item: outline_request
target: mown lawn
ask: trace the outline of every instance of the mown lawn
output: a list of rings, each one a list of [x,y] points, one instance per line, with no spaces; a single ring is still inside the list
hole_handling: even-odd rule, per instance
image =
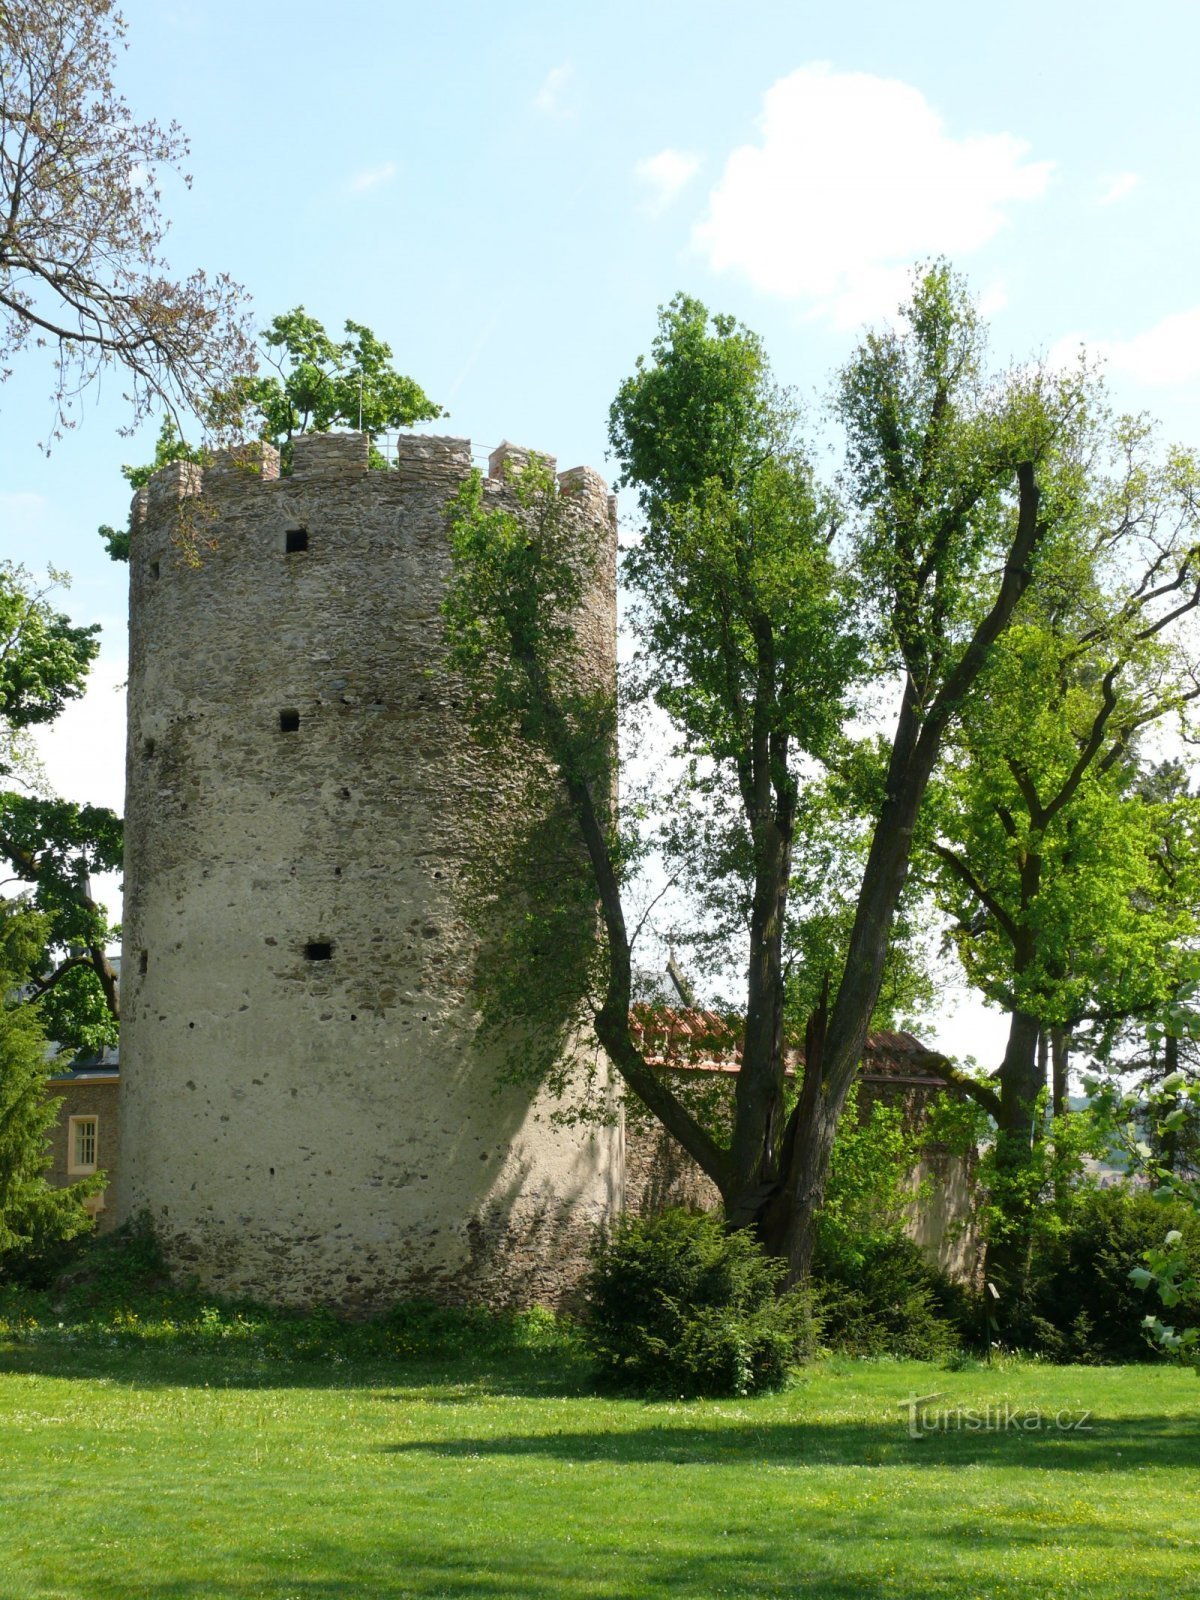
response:
[[[1192,1375],[1160,1367],[1091,1369],[1022,1364],[954,1371],[921,1364],[828,1361],[804,1372],[784,1394],[749,1401],[653,1403],[593,1396],[569,1352],[535,1349],[428,1364],[263,1359],[252,1351],[178,1350],[130,1332],[76,1342],[70,1330],[0,1344],[0,1597],[10,1600],[310,1600],[458,1596],[567,1600],[571,1597],[747,1596],[900,1597],[1176,1597],[1200,1595],[1200,1386]],[[933,1391],[938,1411],[957,1406],[1092,1414],[1088,1430],[938,1431],[910,1440],[900,1401]]]

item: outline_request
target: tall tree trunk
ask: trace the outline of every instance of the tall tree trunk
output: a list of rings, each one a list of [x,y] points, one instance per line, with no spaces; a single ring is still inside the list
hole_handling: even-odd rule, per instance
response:
[[[781,1174],[779,1202],[787,1219],[783,1240],[788,1264],[786,1283],[791,1286],[809,1275],[816,1241],[817,1215],[824,1198],[836,1126],[863,1056],[870,1020],[878,999],[893,918],[908,870],[913,830],[940,742],[940,730],[929,720],[921,727],[915,690],[910,680],[906,687],[889,770],[888,794],[873,836],[842,978],[815,1065],[806,1061],[804,1090],[793,1113],[794,1128],[788,1130],[786,1166]]]
[[[1038,1069],[1040,1079],[1043,1084],[1048,1084],[1049,1064],[1049,1030],[1043,1025],[1039,1030],[1037,1045]]]
[[[1173,1173],[1178,1171],[1180,1156],[1178,1130],[1170,1129],[1159,1134],[1160,1142],[1160,1155],[1163,1166]],[[1168,1033],[1164,1039],[1164,1058],[1163,1077],[1168,1077],[1179,1068],[1179,1039]]]
[[[735,1087],[735,1116],[731,1151],[734,1189],[726,1199],[726,1216],[732,1227],[758,1226],[764,1201],[778,1181],[779,1154],[784,1135],[784,1017],[783,934],[791,872],[791,814],[757,824],[760,835],[754,897],[751,911],[746,1014],[741,1064]]]
[[[1067,1115],[1069,1108],[1069,1036],[1066,1029],[1060,1026],[1056,1026],[1051,1029],[1052,1092],[1052,1111],[1056,1119]]]
[[[1000,1072],[1000,1102],[995,1151],[996,1187],[994,1202],[1001,1214],[1000,1223],[994,1223],[985,1254],[985,1278],[999,1297],[993,1304],[1002,1329],[1010,1325],[1025,1292],[1032,1236],[1033,1198],[1029,1191],[1031,1159],[1035,1140],[1037,1102],[1045,1084],[1044,1071],[1038,1060],[1039,1021],[1029,1013],[1018,1009],[1011,1014],[1009,1037]]]

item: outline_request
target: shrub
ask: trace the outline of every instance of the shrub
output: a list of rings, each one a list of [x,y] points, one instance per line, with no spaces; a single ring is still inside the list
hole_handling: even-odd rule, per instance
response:
[[[813,1352],[818,1332],[809,1293],[777,1293],[784,1264],[767,1256],[748,1232],[727,1232],[718,1216],[673,1210],[652,1218],[626,1217],[595,1247],[586,1286],[585,1342],[607,1380],[645,1393],[690,1396],[744,1395],[781,1386],[790,1366]]]
[[[920,1156],[920,1137],[907,1123],[903,1106],[876,1101],[860,1116],[857,1084],[851,1091],[836,1133],[824,1201],[817,1219],[817,1254],[826,1272],[847,1282],[871,1258],[888,1251],[896,1240],[904,1240],[903,1223],[907,1208],[919,1197],[911,1178]]]
[[[1104,1190],[1089,1188],[1078,1190],[1058,1232],[1038,1242],[1031,1269],[1028,1309],[1020,1333],[1021,1342],[1057,1360],[1103,1362],[1147,1360],[1152,1352],[1141,1325],[1146,1314],[1157,1310],[1157,1303],[1130,1280],[1130,1270],[1142,1264],[1144,1251],[1160,1247],[1168,1229],[1178,1229],[1194,1275],[1200,1268],[1200,1219],[1186,1205],[1162,1202],[1122,1185]],[[1172,1321],[1180,1328],[1200,1323],[1200,1298],[1193,1292],[1172,1309]]]
[[[875,1237],[852,1264],[841,1251],[828,1256],[819,1250],[813,1266],[825,1344],[839,1353],[855,1356],[890,1356],[938,1360],[957,1348],[968,1325],[971,1313],[968,1293],[930,1265],[918,1246],[897,1229],[889,1236]]]

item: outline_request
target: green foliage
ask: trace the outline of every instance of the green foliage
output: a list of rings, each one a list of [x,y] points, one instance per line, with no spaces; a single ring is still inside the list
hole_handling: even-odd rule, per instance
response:
[[[1161,1018],[1172,1004],[1200,932],[1200,802],[1176,776],[1151,769],[1138,749],[1147,727],[1183,715],[1196,693],[1197,657],[1187,618],[1200,601],[1193,570],[1200,551],[1200,461],[1183,451],[1159,452],[1153,429],[1142,419],[1114,418],[1096,389],[1080,397],[1069,450],[1060,450],[1046,484],[1049,501],[1070,511],[1056,520],[1038,550],[1033,581],[949,735],[950,756],[931,799],[936,824],[927,846],[935,893],[970,981],[1011,1015],[1010,1035],[997,1086],[987,1274],[1000,1290],[999,1315],[1017,1314],[1049,1154],[1058,1159],[1064,1128],[1042,1144],[1040,1035],[1055,1051],[1056,1096],[1065,1093],[1067,1049],[1090,1033],[1101,1055],[1127,1020]]]
[[[500,504],[485,495],[478,473],[467,479],[452,508],[450,533],[453,568],[443,607],[450,667],[462,675],[474,741],[492,763],[495,785],[461,821],[488,845],[459,886],[462,914],[480,938],[475,981],[487,1033],[502,1046],[505,1076],[525,1082],[546,1082],[561,1094],[565,1087],[563,1041],[582,1022],[586,1004],[598,1005],[600,948],[594,883],[566,792],[587,792],[617,863],[622,855],[614,808],[615,698],[589,667],[575,622],[593,590],[606,552],[596,526],[581,517],[544,462],[535,459],[508,479],[508,493]],[[564,1113],[611,1115],[611,1107],[573,1100]],[[528,759],[529,745],[550,759]]]
[[[924,795],[944,738],[1021,596],[1039,542],[1079,508],[1081,382],[1036,371],[986,379],[982,335],[964,286],[943,264],[919,271],[901,330],[868,335],[842,379],[837,406],[850,443],[845,489],[854,523],[844,533],[838,500],[817,482],[791,398],[774,385],[760,339],[682,294],[661,310],[652,350],[618,391],[608,425],[623,484],[636,489],[645,524],[622,561],[636,652],[623,681],[624,705],[641,711],[682,774],[664,804],[630,807],[636,842],[618,836],[604,784],[588,768],[587,719],[562,715],[558,685],[571,685],[570,586],[547,587],[529,511],[503,528],[486,504],[467,505],[457,536],[447,632],[480,728],[493,722],[561,778],[587,846],[607,947],[607,982],[594,1024],[612,1063],[715,1182],[734,1221],[764,1225],[800,1274],[807,1264],[833,1129],[856,1070],[865,1027],[930,993],[918,952],[920,916],[901,900]],[[621,897],[628,867],[655,851],[680,890],[682,939],[707,951],[709,970],[745,972],[745,1029],[730,1139],[714,1138],[642,1057],[628,1031],[631,923]],[[783,1041],[788,1000],[793,1033],[808,1017],[823,1035],[821,1092],[788,1106]],[[891,746],[851,736],[855,716],[877,712],[898,668],[906,682]],[[896,928],[907,959],[888,958]],[[783,1195],[790,1215],[765,1216]]]
[[[1174,1235],[1169,1253],[1176,1257],[1183,1285],[1173,1303],[1172,1317],[1182,1331],[1200,1327],[1200,1219],[1179,1201],[1165,1204],[1121,1184],[1107,1189],[1083,1188],[1076,1193],[1062,1225],[1052,1234],[1038,1237],[1030,1275],[1029,1309],[1023,1332],[1028,1345],[1055,1360],[1115,1362],[1147,1360],[1153,1348],[1145,1327],[1145,1298],[1141,1276],[1130,1277],[1133,1264],[1155,1256],[1168,1229]]]
[[[901,325],[867,333],[855,357],[841,375],[836,405],[848,443],[848,486],[863,513],[855,524],[856,561],[866,603],[860,624],[873,620],[880,653],[907,671],[914,706],[928,711],[963,652],[964,642],[994,596],[996,554],[1011,534],[1014,471],[1020,463],[1037,463],[1043,477],[1063,447],[1076,397],[1074,380],[1054,380],[1039,369],[990,382],[985,369],[986,338],[965,282],[941,261],[917,271]],[[1055,520],[1042,505],[1046,527]]]
[[[36,911],[44,942],[18,971],[19,981],[42,1000],[42,1019],[50,1037],[63,1047],[90,1053],[117,1042],[117,1025],[98,970],[106,946],[118,935],[104,908],[91,896],[90,876],[119,870],[122,862],[122,823],[109,809],[11,791],[0,793],[0,847],[14,875],[28,886],[22,903]]]
[[[219,438],[237,437],[248,431],[280,448],[282,470],[290,472],[292,444],[295,435],[344,427],[364,430],[371,440],[370,463],[376,469],[388,465],[374,442],[381,432],[446,415],[414,382],[391,367],[392,350],[367,327],[349,320],[344,324],[347,337],[341,344],[331,339],[321,324],[301,307],[274,318],[262,340],[268,360],[278,368],[277,375],[242,375],[224,389],[212,389],[200,411],[210,434]],[[144,486],[157,470],[178,460],[204,465],[212,456],[207,446],[190,444],[182,435],[173,414],[164,416],[151,462],[122,467],[122,474],[134,490]],[[111,560],[128,561],[130,532],[103,525],[98,530]]]
[[[962,1158],[973,1157],[992,1134],[993,1124],[984,1108],[964,1093],[943,1092],[935,1096],[927,1105],[922,1126],[922,1137],[927,1144],[939,1146],[949,1154]]]
[[[605,1380],[646,1393],[669,1395],[744,1395],[782,1386],[790,1367],[812,1353],[818,1332],[807,1293],[776,1294],[784,1265],[766,1256],[747,1231],[727,1232],[718,1217],[675,1210],[649,1220],[626,1216],[618,1221],[611,1237],[598,1242],[586,1286],[585,1340]]]
[[[89,1179],[64,1189],[52,1187],[46,1180],[49,1158],[48,1131],[58,1115],[58,1102],[46,1093],[47,1040],[35,1005],[0,1004],[0,1280],[33,1280],[46,1275],[58,1261],[67,1242],[91,1228],[91,1220],[81,1202],[102,1185],[102,1179]],[[30,936],[28,928],[20,926],[22,915],[7,914],[2,928],[6,950]],[[16,974],[0,965],[0,994],[12,993]]]
[[[474,471],[463,486],[451,511],[452,576],[443,607],[449,646],[448,664],[467,680],[476,735],[493,743],[516,734],[535,745],[561,750],[570,775],[600,792],[611,771],[615,710],[608,690],[590,680],[577,622],[606,554],[603,536],[593,529],[588,537],[569,497],[559,493],[553,472],[537,457],[507,479],[510,495],[503,505],[485,500],[482,477]]]
[[[971,1311],[969,1294],[930,1265],[917,1245],[896,1226],[890,1233],[878,1229],[864,1246],[851,1255],[818,1247],[813,1269],[817,1306],[826,1347],[841,1354],[862,1357],[903,1357],[937,1361],[958,1348],[970,1325]]]
[[[880,736],[857,739],[843,736],[829,756],[824,777],[810,779],[798,803],[796,829],[802,847],[795,856],[789,895],[787,945],[791,958],[787,981],[786,1012],[792,1032],[801,1037],[807,1020],[819,1007],[824,992],[832,992],[843,971],[874,822],[886,793],[889,750]],[[938,990],[930,952],[933,946],[926,888],[917,876],[911,876],[898,903],[884,963],[881,989],[870,1024],[872,1028],[914,1028],[934,1003]]]
[[[268,357],[278,368],[278,374],[243,379],[228,392],[214,397],[213,408],[217,413],[244,413],[257,435],[286,451],[295,434],[341,427],[360,429],[374,439],[384,431],[438,418],[444,414],[415,381],[393,370],[391,348],[365,326],[347,319],[344,341],[333,341],[320,322],[299,306],[273,319],[262,340]],[[383,458],[375,451],[372,464],[383,467]]]
[[[1183,1220],[1157,1236],[1143,1253],[1144,1265],[1132,1268],[1129,1277],[1140,1292],[1153,1288],[1162,1307],[1173,1316],[1170,1322],[1151,1312],[1143,1317],[1144,1332],[1160,1349],[1200,1370],[1200,1326],[1177,1327],[1178,1307],[1194,1305],[1200,1298],[1200,1274],[1194,1242],[1194,1227],[1200,1217],[1200,1179],[1194,1169],[1183,1171],[1154,1158],[1148,1143],[1130,1140],[1130,1155],[1157,1183],[1152,1197],[1159,1202],[1177,1207]],[[1183,1127],[1188,1117],[1200,1107],[1200,1082],[1177,1070],[1163,1079],[1150,1099],[1149,1114],[1155,1120],[1160,1143]]]
[[[1115,1115],[1106,1101],[1098,1100],[1090,1108],[1055,1117],[1048,1116],[1048,1093],[1043,1090],[1037,1098],[1032,1116],[1037,1135],[1028,1146],[1024,1138],[995,1132],[981,1154],[975,1177],[977,1227],[990,1248],[1011,1244],[1022,1253],[1021,1274],[1005,1289],[1002,1305],[992,1308],[1006,1344],[1018,1339],[1027,1314],[1028,1289],[1026,1279],[1029,1262],[1040,1250],[1050,1247],[1072,1218],[1080,1195],[1090,1189],[1084,1159],[1109,1157],[1119,1132]],[[1012,1159],[1013,1145],[1019,1145],[1019,1159]]]
[[[49,589],[64,579],[52,571],[48,588],[37,588],[26,569],[3,563],[0,567],[0,857],[7,865],[9,880],[24,885],[21,903],[37,912],[37,918],[19,925],[39,932],[40,945],[25,936],[8,944],[8,975],[27,994],[47,997],[41,1020],[53,1039],[67,1046],[91,1050],[115,1041],[116,1028],[99,970],[106,966],[103,950],[115,934],[104,909],[90,896],[89,875],[119,869],[122,854],[121,821],[108,809],[45,797],[37,792],[40,774],[23,747],[21,736],[25,729],[52,721],[69,702],[83,695],[88,669],[98,650],[96,626],[77,627],[51,605]]]
[[[710,317],[700,302],[678,295],[662,313],[651,356],[623,386],[610,412],[610,438],[626,484],[636,485],[648,520],[644,536],[625,556],[624,579],[635,599],[630,620],[641,648],[634,683],[668,714],[686,752],[733,765],[733,778],[746,787],[751,748],[756,739],[795,740],[799,750],[826,753],[841,721],[843,689],[860,665],[846,585],[840,580],[828,543],[836,519],[832,498],[820,489],[797,437],[796,412],[774,388],[760,340],[729,317]],[[789,785],[786,742],[779,747],[774,783]]]
[[[190,445],[182,435],[174,418],[168,415],[163,418],[155,447],[153,461],[138,466],[124,465],[121,474],[135,491],[145,486],[153,474],[161,468],[177,461],[203,464],[208,454],[202,447]],[[113,559],[128,559],[128,534],[124,534],[125,544],[123,554],[110,545],[109,552]],[[114,530],[106,529],[100,531],[112,534]]]
[[[1131,747],[1132,727],[1168,715],[1176,706],[1179,689],[1163,681],[1153,699],[1139,682],[1109,712],[1102,666],[1113,644],[1106,637],[1091,643],[1086,657],[1075,635],[1027,620],[1008,631],[984,676],[986,692],[964,717],[938,801],[942,835],[938,896],[953,921],[955,942],[971,981],[992,999],[1032,1014],[1046,1027],[1158,1011],[1178,985],[1178,956],[1195,933],[1199,802],[1185,791],[1160,800],[1147,790]],[[1157,646],[1143,670],[1161,679],[1171,671]]]
[[[905,1210],[922,1197],[912,1180],[922,1146],[931,1135],[923,1118],[920,1127],[907,1123],[903,1106],[876,1101],[865,1116],[858,1115],[858,1088],[852,1090],[835,1138],[825,1201],[819,1216],[813,1270],[825,1344],[839,1353],[861,1356],[904,1356],[936,1360],[958,1345],[967,1314],[965,1295],[928,1263],[919,1247],[904,1233]]]
[[[905,1209],[920,1197],[911,1182],[925,1134],[907,1126],[903,1106],[876,1101],[863,1119],[858,1116],[858,1088],[848,1098],[834,1143],[825,1200],[818,1223],[818,1254],[823,1270],[849,1282],[869,1257],[886,1252],[887,1246],[902,1235]]]
[[[64,579],[51,569],[47,588],[38,589],[27,569],[5,560],[0,563],[0,717],[8,730],[17,731],[52,721],[69,701],[82,695],[88,668],[98,652],[99,625],[77,626],[66,615],[53,609],[47,598],[49,590]]]

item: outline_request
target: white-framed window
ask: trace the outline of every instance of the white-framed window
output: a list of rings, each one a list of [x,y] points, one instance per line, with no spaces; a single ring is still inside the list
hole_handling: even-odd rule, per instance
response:
[[[68,1175],[81,1176],[92,1174],[97,1170],[98,1117],[94,1115],[70,1117],[68,1123]]]

